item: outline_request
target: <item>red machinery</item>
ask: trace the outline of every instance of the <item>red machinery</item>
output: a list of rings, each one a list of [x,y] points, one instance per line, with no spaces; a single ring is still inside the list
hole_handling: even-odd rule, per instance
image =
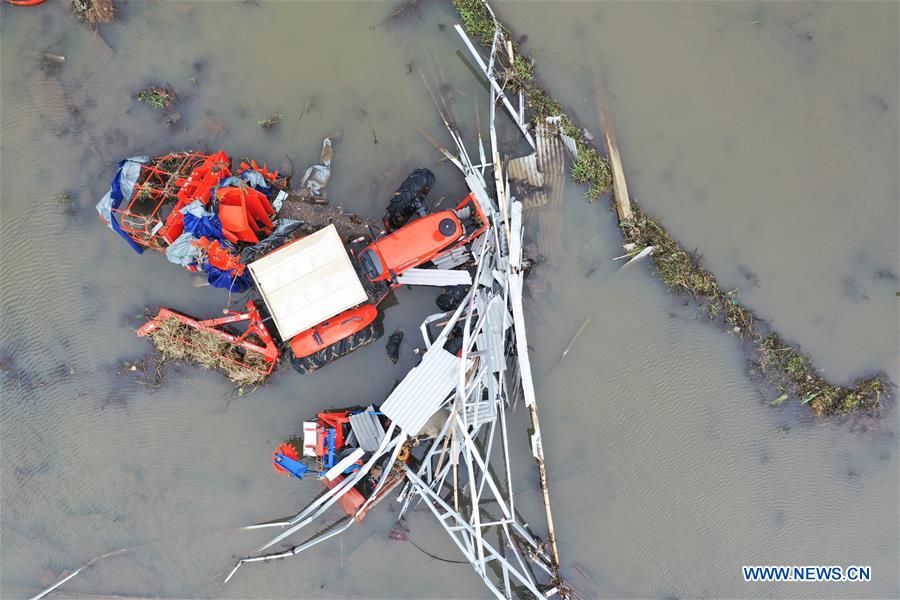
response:
[[[269,246],[275,249],[244,264],[240,250],[267,237],[277,225],[277,217],[266,195],[246,184],[231,185],[231,160],[224,151],[209,155],[185,152],[166,155],[142,164],[127,204],[110,210],[125,234],[138,245],[163,251],[184,233],[187,216],[181,210],[196,200],[216,212],[221,222],[221,236],[217,240],[198,234],[194,222],[188,223],[193,245],[203,258],[203,270],[225,272],[227,277],[242,278],[259,293],[259,304],[248,302],[246,310],[215,319],[198,320],[165,308],[137,331],[140,336],[169,336],[197,353],[170,351],[174,357],[195,358],[204,352],[201,364],[208,366],[244,366],[261,378],[273,371],[282,351],[288,351],[293,367],[302,373],[311,372],[379,338],[383,332],[376,306],[399,282],[397,276],[474,239],[486,230],[487,219],[471,193],[454,209],[427,214],[424,197],[434,180],[429,170],[417,169],[406,180],[391,202],[396,209],[398,196],[406,203],[392,215],[398,229],[374,241],[354,258],[333,225]],[[251,170],[274,184],[279,175],[252,161],[241,165],[238,174]],[[242,374],[231,378],[250,383],[254,378]],[[244,325],[243,334],[229,327],[235,325]],[[419,217],[409,221],[414,206]],[[209,358],[210,352],[223,354],[220,358]],[[229,343],[221,347],[217,339]]]
[[[251,169],[257,170],[271,183],[278,181],[278,171],[269,171],[253,162],[251,166],[241,162],[241,168],[234,174],[231,169],[231,159],[223,150],[212,154],[189,152],[173,153],[154,158],[142,165],[131,196],[126,205],[110,210],[122,229],[139,246],[162,251],[184,232],[184,218],[180,210],[195,200],[209,207],[215,190],[218,214],[222,220],[224,236],[230,241],[256,242],[258,233],[270,234],[275,211],[262,193],[243,185],[217,188],[224,179]]]

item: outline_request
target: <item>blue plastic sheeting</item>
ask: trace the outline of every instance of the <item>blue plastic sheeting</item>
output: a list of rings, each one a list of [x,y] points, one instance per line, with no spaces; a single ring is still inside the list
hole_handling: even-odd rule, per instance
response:
[[[207,275],[208,282],[214,287],[228,290],[235,293],[242,293],[248,290],[250,286],[249,275],[246,273],[240,276],[235,276],[231,271],[224,271],[215,267],[206,261],[202,266]]]
[[[197,239],[205,237],[211,240],[221,240],[223,237],[221,221],[218,216],[213,213],[206,210],[200,201],[195,200],[180,210],[183,215],[184,230],[190,233]]]
[[[149,156],[135,156],[122,160],[118,165],[117,171],[110,184],[110,191],[97,203],[96,208],[102,219],[108,223],[109,227],[123,237],[136,252],[143,253],[143,248],[133,240],[126,232],[122,230],[112,211],[118,209],[124,200],[129,202],[133,193],[135,184],[140,174],[140,166],[149,162]]]

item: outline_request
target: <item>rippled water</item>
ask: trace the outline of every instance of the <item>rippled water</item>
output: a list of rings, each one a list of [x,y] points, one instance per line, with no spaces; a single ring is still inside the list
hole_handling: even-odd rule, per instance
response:
[[[2,314],[1,596],[23,597],[103,552],[129,547],[65,584],[68,592],[175,597],[484,597],[486,592],[468,567],[435,562],[407,544],[387,540],[393,506],[380,507],[353,533],[303,557],[243,570],[226,588],[218,585],[233,560],[268,538],[231,528],[293,513],[320,489],[318,483],[289,481],[271,472],[271,449],[319,408],[381,400],[413,362],[414,326],[432,307],[433,291],[403,289],[386,313],[385,330],[408,329],[399,366],[391,366],[378,343],[309,377],[282,370],[265,389],[237,399],[220,375],[183,367],[168,372],[163,387],[150,389],[120,366],[147,353],[146,343],[130,334],[145,306],[165,305],[210,315],[224,303],[221,291],[199,288],[159,255],[138,256],[98,222],[92,209],[121,157],[178,148],[222,148],[299,172],[316,159],[323,135],[337,138],[331,201],[374,216],[411,168],[426,165],[439,175],[432,197],[454,201],[464,186],[417,130],[440,136],[442,129],[417,70],[443,80],[463,123],[484,91],[457,57],[452,7],[430,3],[396,16],[397,3],[120,2],[121,18],[99,29],[109,48],[72,20],[63,2],[30,9],[0,6],[2,161],[0,220]],[[562,557],[569,576],[587,597],[727,596],[898,597],[898,487],[896,411],[877,422],[817,422],[795,406],[768,407],[771,396],[748,381],[737,341],[703,321],[640,266],[619,274],[609,258],[621,253],[613,213],[567,189],[560,265],[541,273],[527,310]],[[842,382],[881,368],[898,382],[898,228],[897,4],[503,3],[497,8],[537,58],[539,77],[596,134],[593,71],[602,75],[633,194],[687,246],[697,248],[725,286],[740,287],[743,300],[810,352],[828,376]],[[741,564],[872,564],[870,584],[744,584]],[[175,129],[132,98],[150,80],[173,85],[181,97]],[[412,539],[438,555],[459,558],[429,515],[414,513]],[[524,435],[514,441],[524,457],[516,484],[524,508],[539,502]],[[39,68],[43,50],[68,56],[61,73],[48,77]],[[255,124],[278,109],[285,117],[271,134]],[[559,356],[588,316],[591,322],[564,359]],[[78,206],[63,208],[51,198],[70,191]]]

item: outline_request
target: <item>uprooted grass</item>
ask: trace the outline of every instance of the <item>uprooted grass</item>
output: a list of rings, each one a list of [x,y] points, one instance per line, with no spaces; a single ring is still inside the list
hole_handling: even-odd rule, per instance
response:
[[[785,342],[778,333],[771,332],[765,323],[738,301],[738,290],[725,290],[704,266],[698,255],[681,247],[659,222],[646,215],[632,199],[633,220],[623,224],[623,233],[627,242],[634,244],[635,251],[650,246],[654,247],[653,257],[657,273],[672,292],[689,295],[713,320],[721,319],[731,326],[731,331],[753,345],[754,350],[752,360],[763,376],[780,392],[792,394],[818,416],[847,414],[857,411],[875,414],[889,395],[889,380],[881,373],[857,381],[849,388],[832,384],[819,375],[811,358],[796,347]]]
[[[177,96],[174,90],[168,86],[164,87],[160,86],[151,86],[141,90],[137,94],[137,100],[147,104],[158,110],[164,111],[169,109],[177,100]]]
[[[264,358],[255,352],[242,352],[223,338],[186,325],[174,317],[158,320],[159,326],[149,334],[152,342],[165,360],[184,360],[208,369],[216,369],[222,371],[231,382],[239,386],[258,384],[265,380],[267,365]]]

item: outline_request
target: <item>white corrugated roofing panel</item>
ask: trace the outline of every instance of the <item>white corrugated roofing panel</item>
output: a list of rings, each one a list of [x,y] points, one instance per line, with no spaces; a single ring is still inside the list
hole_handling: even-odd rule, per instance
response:
[[[349,420],[352,431],[355,435],[360,448],[367,452],[372,452],[378,448],[385,434],[385,432],[376,414],[372,414],[373,409],[371,405],[367,411],[350,415]]]
[[[446,269],[452,269],[470,260],[471,255],[465,246],[459,246],[431,260],[432,262],[437,268]]]
[[[297,334],[341,312],[365,301],[367,296],[334,225],[329,226],[289,244],[249,264],[250,271],[273,319],[282,339],[288,340]]]
[[[381,411],[408,435],[413,436],[419,432],[428,420],[440,407],[459,381],[460,359],[439,346],[432,346],[424,355],[420,364],[410,371],[381,406]]]
[[[465,270],[437,269],[428,269],[412,268],[405,271],[397,277],[400,284],[409,285],[447,286],[458,285],[471,285],[472,281],[470,274]]]

